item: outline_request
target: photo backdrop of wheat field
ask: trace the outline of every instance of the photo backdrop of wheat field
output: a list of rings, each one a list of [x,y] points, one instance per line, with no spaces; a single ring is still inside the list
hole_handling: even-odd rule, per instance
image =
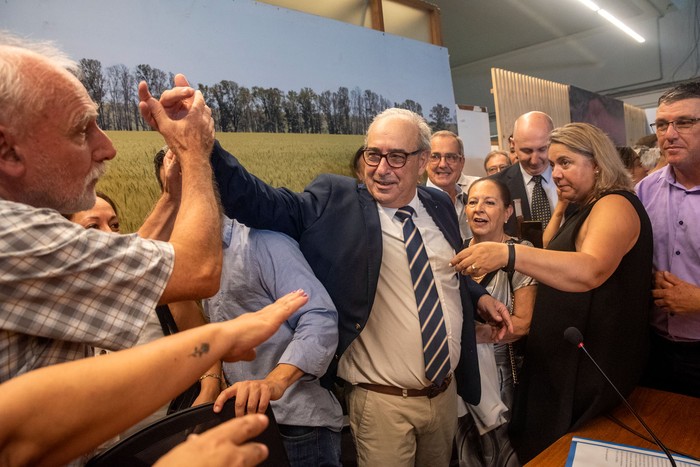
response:
[[[313,178],[322,173],[333,173],[352,176],[350,165],[354,152],[363,144],[363,136],[350,135],[277,134],[263,133],[218,133],[217,138],[225,149],[234,154],[249,171],[271,185],[278,187],[286,187],[294,191],[301,191]],[[164,143],[159,133],[151,131],[143,132],[109,131],[108,135],[112,140],[117,151],[117,157],[108,164],[108,170],[97,186],[97,190],[104,192],[114,200],[118,207],[122,233],[135,232],[153,207],[160,193],[153,166],[153,156]]]

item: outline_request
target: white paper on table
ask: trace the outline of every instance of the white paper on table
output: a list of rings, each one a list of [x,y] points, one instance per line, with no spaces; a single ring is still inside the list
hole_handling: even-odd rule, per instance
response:
[[[565,467],[624,467],[633,466],[656,467],[666,467],[671,464],[664,452],[645,449],[632,446],[577,437],[573,437],[567,461]],[[688,458],[684,456],[672,455],[678,467],[689,467],[700,466],[700,462]]]

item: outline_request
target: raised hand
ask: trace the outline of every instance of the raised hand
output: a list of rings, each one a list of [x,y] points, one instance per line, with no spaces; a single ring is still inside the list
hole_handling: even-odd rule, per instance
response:
[[[202,93],[189,87],[186,78],[182,75],[177,75],[174,83],[181,85],[162,93],[160,100],[156,100],[151,94],[146,83],[142,81],[139,85],[139,109],[143,117],[151,126],[162,134],[170,148],[175,154],[180,155],[191,152],[207,157],[211,152],[214,140],[214,124],[211,114],[211,110],[205,103]]]

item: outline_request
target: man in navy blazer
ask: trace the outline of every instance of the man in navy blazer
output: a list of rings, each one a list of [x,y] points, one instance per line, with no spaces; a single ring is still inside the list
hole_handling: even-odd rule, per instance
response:
[[[331,296],[339,312],[339,346],[325,377],[325,383],[333,382],[336,372],[347,381],[349,415],[358,451],[358,465],[384,465],[402,463],[421,465],[448,465],[456,426],[456,392],[469,403],[477,404],[481,396],[474,330],[475,309],[494,326],[494,333],[501,335],[511,326],[507,309],[487,294],[483,288],[465,276],[457,276],[448,262],[460,247],[461,239],[456,215],[450,199],[444,192],[418,185],[430,152],[430,129],[421,116],[402,109],[389,109],[376,117],[368,131],[364,156],[364,185],[349,177],[325,174],[318,177],[301,193],[272,188],[246,171],[234,157],[216,145],[211,159],[225,213],[252,227],[280,231],[296,239],[310,265]],[[414,221],[423,239],[445,313],[452,372],[439,387],[426,380],[420,328],[400,222],[393,219],[393,213],[407,204],[417,209]]]

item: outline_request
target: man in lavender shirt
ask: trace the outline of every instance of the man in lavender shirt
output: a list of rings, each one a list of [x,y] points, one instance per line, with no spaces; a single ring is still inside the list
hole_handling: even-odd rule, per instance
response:
[[[645,178],[637,184],[637,192],[649,215],[653,226],[655,282],[653,291],[654,303],[652,318],[652,342],[650,360],[644,384],[661,389],[700,397],[700,80],[681,84],[664,93],[660,98],[654,128],[658,137],[660,147],[667,157],[668,165]]]

